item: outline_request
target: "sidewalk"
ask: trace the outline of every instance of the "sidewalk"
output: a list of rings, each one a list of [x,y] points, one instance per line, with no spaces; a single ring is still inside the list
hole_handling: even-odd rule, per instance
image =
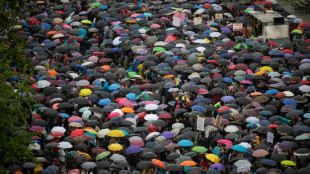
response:
[[[310,22],[310,13],[308,12],[304,13],[300,12],[294,12],[294,10],[292,6],[285,0],[278,0],[278,4],[282,6],[286,11],[294,15],[298,18],[304,19],[302,20],[305,22]]]

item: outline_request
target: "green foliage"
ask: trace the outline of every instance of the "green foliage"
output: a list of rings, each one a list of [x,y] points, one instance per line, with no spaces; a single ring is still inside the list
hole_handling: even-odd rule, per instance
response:
[[[1,155],[0,162],[0,173],[7,173],[5,168],[13,164],[21,164],[20,157],[26,157],[30,159],[34,158],[32,152],[28,150],[27,146],[31,141],[31,134],[26,119],[30,117],[31,109],[33,102],[32,98],[29,96],[30,92],[30,80],[29,67],[25,58],[24,53],[25,41],[11,33],[10,33],[7,40],[1,42],[0,45],[0,121],[0,151]],[[24,80],[9,84],[7,83],[12,76],[19,76],[22,75]],[[9,68],[12,66],[19,66],[18,70],[20,74],[15,73]],[[25,96],[21,97],[22,92],[26,94]]]

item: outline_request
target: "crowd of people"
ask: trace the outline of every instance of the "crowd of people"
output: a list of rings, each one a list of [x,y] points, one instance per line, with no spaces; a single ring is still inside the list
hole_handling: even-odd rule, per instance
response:
[[[310,173],[309,155],[310,116],[308,100],[310,96],[310,38],[310,24],[288,14],[274,1],[239,1],[203,0],[196,1],[176,0],[155,1],[127,0],[121,1],[109,0],[105,1],[85,0],[51,0],[47,1],[33,1],[28,4],[29,10],[24,19],[19,20],[12,30],[27,40],[26,54],[35,70],[35,75],[31,79],[32,98],[38,103],[33,105],[31,114],[28,118],[29,131],[37,132],[28,148],[36,155],[36,162],[22,157],[20,164],[8,167],[8,173],[36,173],[40,174],[59,173],[77,174],[82,173],[102,174],[148,173],[182,173],[193,174],[246,173],[271,174]],[[248,32],[248,17],[256,4],[266,4],[265,11],[275,10],[289,19],[292,42],[281,44],[271,41],[266,42],[254,33]],[[233,30],[233,23],[243,23],[242,28],[237,31]],[[19,76],[8,79],[8,83],[13,87]],[[215,21],[214,14],[223,14],[222,21]],[[13,70],[20,71],[17,66]]]

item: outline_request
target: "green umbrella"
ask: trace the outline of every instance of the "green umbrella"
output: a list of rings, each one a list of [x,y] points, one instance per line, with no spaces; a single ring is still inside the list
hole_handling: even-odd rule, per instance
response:
[[[100,160],[110,155],[110,152],[108,151],[104,151],[106,152],[103,152],[97,155],[95,159],[98,160]]]
[[[245,10],[245,13],[247,13],[251,11],[255,11],[253,10],[255,9],[249,8]]]
[[[207,148],[206,148],[202,146],[196,146],[192,148],[192,151],[199,153],[203,153],[207,151]]]
[[[46,107],[42,104],[36,104],[32,105],[33,109],[34,108]]]
[[[298,29],[293,29],[295,30],[291,31],[291,33],[295,33],[302,34],[302,31]]]
[[[141,27],[144,29],[148,31],[151,29],[148,27]]]
[[[91,7],[98,7],[102,6],[102,4],[98,2],[93,2],[95,3],[91,3],[90,6]]]
[[[136,72],[129,72],[128,75],[129,78],[134,77],[132,76],[138,75]]]
[[[246,79],[242,76],[238,75],[239,76],[235,76],[234,79],[237,81],[241,81]]]
[[[300,135],[296,137],[295,136],[295,140],[306,140],[310,138],[309,136],[305,135]]]
[[[242,50],[250,48],[246,45],[247,44],[242,43],[239,43],[235,45],[234,48],[235,49]]]
[[[67,152],[65,156],[66,158],[71,157],[77,156],[76,155],[80,152],[76,151],[70,151],[68,152]]]
[[[154,50],[152,51],[157,52],[165,52],[166,50],[162,47],[156,47],[152,49]]]
[[[135,85],[130,88],[133,89],[141,90],[141,88],[139,86]]]
[[[141,94],[136,97],[139,99],[145,101],[152,101],[152,98],[147,94]]]
[[[234,133],[230,133],[228,134],[223,138],[228,139],[235,139],[239,137],[239,135]]]

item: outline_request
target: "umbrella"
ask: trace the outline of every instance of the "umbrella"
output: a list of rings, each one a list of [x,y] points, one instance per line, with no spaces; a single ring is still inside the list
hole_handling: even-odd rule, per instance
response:
[[[274,160],[268,159],[262,159],[260,162],[263,164],[270,166],[275,166],[277,164]]]
[[[205,157],[209,160],[214,163],[218,163],[220,160],[220,159],[217,155],[213,154],[206,154]]]
[[[87,169],[92,169],[98,166],[97,165],[97,164],[93,162],[84,162],[81,166],[82,168]]]
[[[240,145],[235,145],[230,149],[240,152],[247,152],[247,149],[244,147]]]
[[[137,164],[137,168],[141,170],[149,170],[153,168],[154,168],[154,166],[153,162],[149,161],[142,161]]]
[[[191,147],[194,143],[192,141],[188,140],[182,140],[177,143],[177,144],[183,147]]]
[[[113,151],[119,151],[123,149],[122,145],[115,143],[110,145],[109,144],[108,148]]]
[[[263,157],[267,155],[268,155],[268,151],[261,149],[257,150],[252,153],[252,156],[257,157]]]
[[[211,165],[210,168],[210,169],[214,169],[218,171],[224,171],[225,170],[225,166],[223,164],[219,163],[215,163]]]
[[[292,166],[296,166],[296,164],[292,161],[288,160],[285,160],[281,161],[282,166],[283,165]]]
[[[142,150],[141,149],[139,146],[132,145],[134,146],[129,146],[125,151],[129,154],[138,153]]]
[[[184,161],[179,164],[182,166],[193,166],[197,165],[197,163],[193,161]]]
[[[108,151],[104,151],[106,152],[103,152],[97,155],[95,159],[98,160],[100,160],[110,155],[110,152]]]
[[[157,159],[153,159],[150,161],[152,161],[154,165],[160,166],[162,168],[166,168],[166,165],[161,161]]]
[[[191,150],[198,153],[203,153],[207,151],[207,150],[208,149],[203,146],[196,146],[191,149]]]

